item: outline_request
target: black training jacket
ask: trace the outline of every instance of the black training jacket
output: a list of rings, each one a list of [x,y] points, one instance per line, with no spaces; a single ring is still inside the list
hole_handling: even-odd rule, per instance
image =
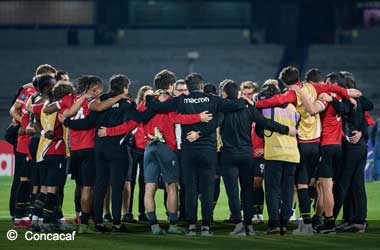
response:
[[[207,95],[200,91],[191,91],[189,95],[182,95],[171,99],[165,102],[161,102],[150,96],[147,97],[146,106],[156,112],[161,113],[166,113],[174,111],[183,114],[195,114],[207,111],[215,116],[221,112],[230,112],[242,109],[246,107],[246,101],[242,100],[227,100],[220,97]],[[181,137],[182,141],[182,148],[208,149],[215,150],[216,146],[216,130],[214,129],[210,130],[208,124],[199,122],[191,125],[181,125],[182,133]],[[202,136],[196,141],[191,143],[186,140],[186,134],[191,131],[202,131]],[[209,131],[209,133],[203,134],[204,131]]]
[[[372,102],[363,96],[361,97],[356,99],[357,103],[357,105],[356,110],[351,103],[347,102],[345,104],[350,106],[348,114],[343,115],[343,131],[346,136],[348,136],[352,135],[352,131],[358,130],[357,131],[362,131],[362,136],[358,143],[356,144],[361,145],[365,145],[368,140],[368,125],[365,116],[364,112],[367,111],[371,111],[374,107]]]
[[[149,109],[143,112],[139,112],[136,108],[136,104],[134,102],[127,99],[122,99],[117,102],[110,108],[104,111],[100,112],[91,111],[90,115],[85,119],[76,120],[66,119],[64,125],[70,128],[78,130],[84,130],[93,127],[99,128],[103,126],[104,127],[113,127],[121,124],[126,121],[131,120],[138,122],[143,122],[151,119],[154,115],[156,113]],[[121,139],[124,135],[109,137],[105,137],[99,138],[96,133],[96,143],[108,142],[115,143],[119,143]],[[108,92],[100,97],[101,100],[105,100],[116,96]]]
[[[247,108],[234,112],[226,112],[224,117],[224,121],[220,128],[221,128],[221,135],[223,144],[222,153],[241,154],[252,154],[252,140],[251,135],[252,123],[255,122],[257,127],[263,128],[272,131],[277,132],[281,134],[288,134],[289,128],[286,126],[272,120],[266,118],[253,106],[248,106]]]

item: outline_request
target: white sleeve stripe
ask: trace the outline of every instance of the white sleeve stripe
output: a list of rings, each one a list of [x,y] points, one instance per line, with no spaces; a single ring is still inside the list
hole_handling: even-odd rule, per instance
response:
[[[61,109],[61,104],[60,106],[59,102],[55,102],[59,110]]]
[[[89,102],[88,106],[89,110],[91,105],[96,99],[93,99]]]
[[[325,104],[321,101],[319,99],[317,102],[320,106],[322,110],[321,111],[325,110],[326,108]]]

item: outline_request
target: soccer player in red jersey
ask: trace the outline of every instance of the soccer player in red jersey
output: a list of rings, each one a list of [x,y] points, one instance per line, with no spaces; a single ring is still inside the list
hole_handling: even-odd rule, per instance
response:
[[[15,180],[12,185],[10,203],[11,213],[15,218],[15,227],[27,227],[32,223],[28,217],[30,203],[29,198],[29,191],[31,168],[32,170],[31,163],[32,163],[29,150],[30,135],[25,133],[29,120],[29,113],[26,109],[26,104],[29,97],[36,92],[36,91],[32,83],[28,83],[20,89],[15,101],[10,109],[10,113],[13,119],[20,125],[19,134],[17,138],[17,142],[15,164],[16,172],[20,174],[14,176],[21,181],[17,184]],[[45,64],[37,67],[36,75],[45,74],[50,74],[55,77],[56,70],[50,65]],[[15,210],[11,211],[14,206]]]
[[[333,180],[335,179],[337,171],[340,169],[342,161],[342,151],[341,146],[343,133],[342,130],[342,121],[341,114],[345,114],[349,112],[349,105],[343,102],[342,98],[334,93],[322,93],[317,102],[311,103],[299,87],[293,87],[299,93],[308,112],[313,115],[320,113],[322,128],[320,141],[321,151],[321,161],[318,168],[318,174],[320,190],[321,191],[319,199],[322,200],[323,210],[325,217],[324,223],[319,225],[315,228],[317,232],[326,234],[331,233],[335,233],[335,220],[333,214],[334,203],[333,190]],[[345,79],[343,75],[339,73],[330,73],[326,79],[326,84],[333,84],[341,86],[345,86]]]
[[[308,190],[312,176],[313,177],[319,158],[320,121],[318,116],[311,116],[310,113],[305,110],[302,99],[294,90],[289,90],[283,94],[277,95],[271,98],[257,101],[256,106],[258,108],[264,108],[283,105],[283,104],[292,103],[296,105],[297,110],[301,116],[299,127],[299,134],[298,138],[301,157],[301,162],[296,170],[296,180],[299,202],[300,211],[304,221],[300,221],[299,226],[295,233],[312,233],[313,231],[311,223],[312,222],[310,214],[310,199]],[[352,96],[360,96],[361,92],[354,89],[344,89],[336,85],[316,84],[307,82],[303,83],[300,82],[299,73],[297,69],[293,67],[285,67],[280,74],[280,78],[286,87],[298,86],[305,92],[307,97],[313,102],[317,99],[320,94],[326,92],[333,92],[338,94],[343,98],[347,100]]]

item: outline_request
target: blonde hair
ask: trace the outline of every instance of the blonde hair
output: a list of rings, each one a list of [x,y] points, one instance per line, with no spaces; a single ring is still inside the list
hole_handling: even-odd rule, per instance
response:
[[[136,102],[138,106],[143,100],[143,99],[145,92],[149,90],[153,90],[154,89],[150,86],[146,85],[144,86],[142,86],[139,90],[138,92]]]
[[[260,92],[259,91],[259,87],[257,83],[255,82],[249,81],[245,81],[243,82],[242,82],[240,86],[240,90],[249,89],[253,89],[254,93]]]

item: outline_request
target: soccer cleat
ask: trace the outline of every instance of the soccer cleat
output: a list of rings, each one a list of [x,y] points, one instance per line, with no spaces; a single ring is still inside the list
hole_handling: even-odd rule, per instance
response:
[[[76,224],[80,224],[81,222],[80,217],[80,213],[78,213],[77,212],[76,217],[74,220]]]
[[[22,228],[27,229],[31,226],[32,222],[30,218],[28,217],[24,217],[20,219],[15,219],[14,222],[14,228]]]
[[[318,216],[314,215],[312,218],[312,226],[315,231],[316,231],[316,228],[324,224],[324,221],[322,216]]]
[[[31,224],[30,228],[31,230],[36,232],[40,231],[41,228],[40,228],[43,222],[43,218],[39,218],[38,216],[34,215],[33,214],[31,220]]]
[[[64,219],[60,219],[59,221],[58,219],[57,229],[61,231],[71,231],[73,228],[71,224]]]
[[[141,222],[148,222],[149,220],[145,213],[143,213],[138,216],[138,220]]]
[[[320,234],[336,234],[336,229],[334,225],[328,226],[330,225],[322,224],[318,226],[315,229],[316,232]]]
[[[254,225],[248,225],[246,228],[246,232],[248,236],[253,236],[257,235],[257,234],[253,226]]]
[[[201,229],[201,236],[208,237],[209,237],[213,236],[213,232],[211,230],[209,226],[202,226]]]
[[[110,228],[109,230],[104,224],[96,224],[95,227],[95,232],[98,233],[108,233],[110,232]]]
[[[196,236],[197,232],[196,234],[196,226],[193,224],[192,224],[186,229],[185,234],[187,236],[191,236],[189,237],[193,236]]]
[[[78,227],[78,234],[83,234],[88,233],[88,225],[84,224],[79,224]]]
[[[307,224],[305,224],[303,220],[299,220],[298,223],[298,225],[297,229],[293,230],[293,234],[313,234],[313,228],[311,223]]]
[[[111,230],[113,234],[114,233],[128,233],[129,231],[125,225],[124,224],[120,224],[118,225],[113,225]]]
[[[281,234],[281,230],[280,227],[276,227],[272,228],[268,228],[267,233],[267,235],[279,235]]]
[[[165,230],[164,230],[157,224],[151,226],[152,235],[164,235],[166,234]]]
[[[345,228],[344,229],[345,232],[363,233],[367,232],[366,231],[366,225],[364,224],[354,223],[352,224],[351,224]]]
[[[243,223],[241,222],[237,224],[236,225],[233,231],[231,232],[230,233],[231,236],[247,236],[246,229]]]
[[[20,219],[15,219],[14,222],[13,226],[16,228],[25,228],[25,229],[29,228],[32,224],[32,220],[28,217],[24,217]]]
[[[297,221],[296,212],[296,210],[294,209],[292,209],[292,214],[290,218],[289,217],[289,221]]]
[[[261,214],[255,214],[254,213],[252,222],[255,224],[264,224],[264,222],[263,215]]]
[[[168,234],[177,235],[184,235],[185,233],[185,231],[181,228],[176,225],[170,225],[168,230],[167,231]]]
[[[336,224],[336,230],[341,231],[343,231],[344,228],[350,225],[350,223],[345,221],[340,222],[337,226]]]
[[[103,217],[103,219],[105,223],[110,222],[114,221],[113,220],[112,216],[110,215],[112,214],[105,214]]]
[[[41,232],[50,232],[55,230],[55,225],[54,225],[50,223],[43,223],[40,228],[41,228]]]
[[[133,214],[129,213],[127,214],[125,214],[122,218],[122,222],[127,223],[137,223],[137,220],[134,219]]]
[[[287,232],[287,227],[283,226],[279,229],[281,229],[280,232],[281,235],[287,235],[288,231]]]

